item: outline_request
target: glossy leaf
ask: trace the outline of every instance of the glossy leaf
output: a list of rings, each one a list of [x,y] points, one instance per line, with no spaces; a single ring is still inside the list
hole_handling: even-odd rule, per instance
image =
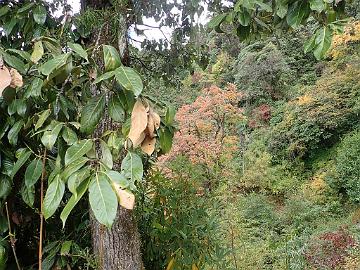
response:
[[[113,71],[109,71],[111,72],[107,72],[96,78],[94,82],[95,84],[100,82],[104,80],[106,80],[112,78],[115,74],[115,72]]]
[[[16,145],[18,140],[18,135],[20,131],[24,124],[24,121],[22,120],[20,120],[16,122],[9,131],[7,136],[10,144],[12,145]]]
[[[41,139],[41,141],[46,148],[50,150],[53,148],[60,132],[63,126],[63,123],[54,121],[48,127],[52,128],[50,129],[45,131]]]
[[[29,165],[26,170],[25,173],[25,185],[28,187],[30,187],[36,184],[36,183],[39,179],[42,173],[42,161],[39,159],[34,159]]]
[[[81,57],[88,61],[88,55],[87,53],[80,44],[79,44],[68,42],[67,44],[69,48],[70,48],[77,54]]]
[[[16,162],[13,167],[11,173],[10,178],[13,179],[15,175],[23,165],[24,165],[31,155],[31,152],[29,150],[25,149],[25,150],[21,152],[21,154]]]
[[[92,179],[89,188],[89,199],[91,208],[97,220],[102,224],[110,228],[115,219],[117,211],[118,204],[116,195],[106,177],[102,174],[96,173]]]
[[[64,170],[61,174],[63,180],[66,182],[70,176],[81,169],[86,163],[89,159],[86,157],[79,157],[79,158],[73,161],[66,166]]]
[[[45,122],[50,115],[51,113],[50,109],[43,111],[39,116],[39,118],[35,125],[35,130],[37,130],[41,127],[42,127]]]
[[[90,169],[89,167],[85,167],[80,170],[72,174],[69,178],[67,182],[67,185],[70,192],[77,196],[77,190],[80,185],[84,180],[90,176]]]
[[[143,176],[143,166],[141,158],[136,154],[132,152],[129,151],[126,156],[123,160],[121,165],[121,169],[124,176],[129,180],[132,189],[133,188],[136,181],[141,181]]]
[[[80,200],[87,190],[90,182],[90,178],[87,178],[86,180],[82,182],[76,190],[77,195],[72,195],[67,203],[63,209],[60,215],[60,219],[62,220],[63,226],[64,228],[67,219],[70,213],[76,205]]]
[[[110,170],[106,171],[102,171],[98,173],[104,174],[107,177],[110,182],[111,183],[115,183],[121,187],[121,188],[126,189],[129,185],[129,183],[127,179],[124,174],[120,173],[116,171]]]
[[[65,127],[62,133],[62,136],[65,141],[68,145],[72,145],[78,141],[78,138],[76,132],[71,129],[72,128],[66,127]]]
[[[23,200],[29,207],[33,207],[33,206],[35,199],[35,187],[33,186],[27,187],[29,186],[23,185],[20,192]]]
[[[161,128],[159,131],[159,138],[160,146],[161,148],[164,153],[168,153],[171,150],[173,137],[173,133],[167,128]]]
[[[314,54],[317,60],[319,60],[323,58],[331,46],[332,38],[331,31],[328,27],[324,26],[323,28],[319,29],[316,33],[315,46],[314,50]]]
[[[125,111],[119,98],[117,95],[112,95],[109,101],[109,114],[111,118],[115,121],[119,122],[123,122],[125,119]]]
[[[310,12],[309,4],[308,1],[295,1],[290,7],[287,16],[287,24],[293,28],[296,28],[301,25],[302,22],[309,16]]]
[[[44,24],[46,20],[47,14],[45,7],[41,5],[37,5],[33,11],[33,16],[36,23],[42,25]]]
[[[66,152],[65,157],[65,166],[66,166],[82,157],[88,152],[92,149],[93,143],[93,141],[91,140],[82,140],[74,144],[71,147],[70,146]]]
[[[221,23],[225,20],[226,16],[225,12],[220,14],[214,17],[209,21],[208,26],[210,28],[214,28],[220,26]]]
[[[31,83],[31,84],[25,94],[25,96],[26,98],[31,97],[40,97],[41,95],[41,91],[43,84],[43,80],[39,78],[34,78]]]
[[[137,96],[140,95],[143,89],[143,83],[141,78],[137,72],[133,69],[128,67],[121,66],[115,70],[115,77],[118,82],[121,86],[127,90],[132,91],[136,97]]]
[[[99,96],[94,97],[88,101],[88,102],[83,108],[81,112],[81,129],[80,127],[81,132],[88,134],[90,134],[94,131],[102,116],[104,112],[106,103],[105,96],[104,94]]]
[[[59,69],[66,64],[68,59],[70,55],[70,53],[65,53],[67,54],[62,54],[53,58],[45,63],[39,67],[39,70],[43,75],[47,76]]]
[[[31,55],[31,61],[34,63],[38,63],[38,62],[42,57],[44,53],[44,50],[43,45],[41,41],[37,41],[34,45],[34,47],[33,51]]]
[[[119,53],[118,52],[113,46],[107,45],[103,45],[103,51],[104,59],[105,71],[110,71],[114,70],[120,66],[122,65]]]
[[[65,185],[60,176],[61,175],[57,175],[54,179],[49,185],[44,198],[44,215],[45,219],[47,219],[53,215],[58,207],[59,206],[64,194],[65,190]]]
[[[100,140],[101,156],[101,161],[108,169],[112,169],[113,165],[113,159],[112,154],[110,150],[108,145],[102,140]]]

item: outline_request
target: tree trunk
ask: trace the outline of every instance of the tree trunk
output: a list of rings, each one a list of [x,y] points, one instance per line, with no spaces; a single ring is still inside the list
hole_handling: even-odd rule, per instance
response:
[[[98,259],[99,265],[99,269],[108,270],[139,270],[144,269],[141,256],[141,246],[140,237],[133,211],[125,209],[120,206],[114,223],[110,229],[108,229],[97,221],[92,213],[90,213],[90,219],[93,250]],[[123,59],[123,64],[127,64],[127,39],[126,41],[127,31],[126,14],[118,14],[119,18],[119,23],[117,31],[118,35],[118,44],[113,44],[117,46]],[[103,29],[98,29],[92,38],[92,43],[105,44],[111,44],[108,38],[111,37],[111,29],[105,25]],[[86,8],[102,9],[103,8],[112,8],[109,0],[82,0],[82,10],[86,10]],[[116,125],[111,120],[105,111],[105,116],[95,132],[94,137],[99,137],[105,131],[111,129],[116,129]],[[114,170],[120,170],[121,161],[114,164]],[[98,94],[99,90],[95,87],[92,91],[94,95]],[[104,18],[105,20],[110,18]]]

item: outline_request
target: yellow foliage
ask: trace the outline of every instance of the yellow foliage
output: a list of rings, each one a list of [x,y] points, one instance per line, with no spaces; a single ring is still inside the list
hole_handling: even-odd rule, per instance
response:
[[[341,34],[335,35],[333,38],[333,47],[331,51],[330,50],[330,55],[335,59],[342,56],[346,53],[346,50],[344,50],[344,46],[346,48],[350,42],[356,42],[360,41],[360,21],[354,21],[346,26],[343,33]]]
[[[303,188],[304,195],[309,199],[320,203],[324,202],[326,198],[326,194],[325,193],[328,187],[328,186],[325,181],[326,175],[327,177],[327,172],[321,172],[314,175],[310,182],[304,185]]]
[[[346,258],[345,259],[345,264],[343,269],[346,270],[359,270],[360,268],[360,258],[356,257],[348,257]]]
[[[359,223],[360,223],[360,208],[356,209],[352,215],[352,221],[354,224]]]
[[[314,100],[312,96],[310,96],[307,94],[304,95],[299,97],[297,101],[298,105],[305,105],[310,103]]]

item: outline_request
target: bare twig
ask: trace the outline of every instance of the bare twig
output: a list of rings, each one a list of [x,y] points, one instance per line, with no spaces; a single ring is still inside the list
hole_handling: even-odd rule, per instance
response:
[[[39,247],[38,260],[39,264],[38,269],[41,270],[42,268],[42,256],[43,250],[42,246],[43,240],[43,207],[44,187],[44,181],[46,173],[45,167],[46,163],[46,158],[47,152],[46,148],[45,148],[43,156],[42,167],[41,183],[40,198],[40,228]]]
[[[14,236],[11,231],[10,217],[9,214],[7,202],[5,202],[6,213],[7,215],[8,226],[10,242],[12,249],[13,253],[16,263],[18,270],[21,270],[17,256],[15,248],[15,244],[16,240]]]

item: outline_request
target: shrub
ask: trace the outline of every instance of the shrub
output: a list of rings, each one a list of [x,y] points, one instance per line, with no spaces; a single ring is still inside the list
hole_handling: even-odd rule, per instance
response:
[[[336,168],[338,175],[338,189],[344,188],[349,198],[352,202],[360,203],[360,158],[360,131],[358,130],[345,136],[338,149],[336,160]]]
[[[344,265],[347,256],[350,248],[354,247],[356,244],[355,240],[345,228],[341,228],[337,231],[331,232],[327,232],[320,235],[313,240],[305,252],[305,256],[310,266],[316,269],[338,269]]]
[[[282,96],[282,91],[287,80],[286,75],[290,71],[282,54],[272,42],[262,43],[255,43],[244,48],[239,55],[233,70],[236,85],[246,94],[245,98],[250,104],[262,102],[273,99],[277,99]]]
[[[214,207],[211,200],[202,194],[196,177],[188,178],[183,178],[181,174],[177,175],[176,172],[171,179],[165,177],[158,172],[152,172],[148,177],[144,192],[144,195],[137,210],[142,241],[143,256],[146,269],[152,270],[165,269],[169,263],[173,258],[174,266],[170,269],[179,270],[191,269],[193,264],[200,268],[205,264],[210,264],[219,259],[216,254],[221,254],[222,248],[216,244],[219,242],[218,229],[219,220],[216,215],[207,211],[208,208]]]

